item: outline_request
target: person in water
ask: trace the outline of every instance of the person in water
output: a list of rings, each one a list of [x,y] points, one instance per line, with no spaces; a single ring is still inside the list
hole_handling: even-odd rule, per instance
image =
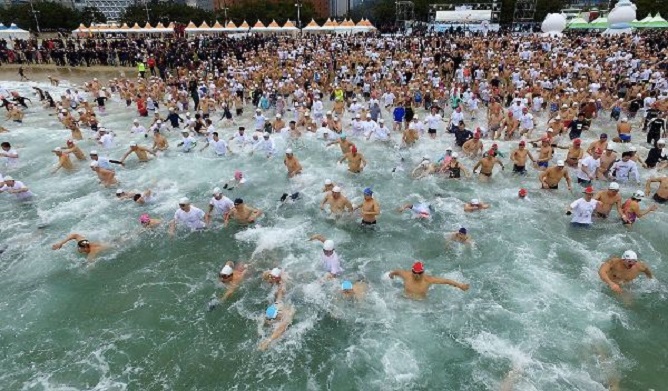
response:
[[[77,242],[77,252],[82,254],[86,254],[88,262],[92,262],[96,258],[98,254],[108,248],[108,246],[100,243],[95,242],[91,242],[81,235],[76,233],[72,233],[62,240],[52,246],[52,250],[59,250],[62,246],[68,242],[73,240]]]
[[[654,277],[649,267],[643,262],[638,260],[637,254],[633,250],[628,250],[623,253],[622,257],[613,257],[605,261],[599,268],[599,276],[603,282],[607,284],[615,293],[622,293],[622,286],[631,282],[637,278],[642,272],[650,279]]]
[[[464,291],[469,290],[469,284],[461,283],[453,280],[431,276],[425,273],[424,265],[422,262],[416,261],[410,270],[406,270],[398,269],[394,270],[389,273],[389,278],[392,279],[396,276],[401,278],[404,283],[404,293],[406,297],[417,300],[425,299],[430,286],[434,284],[442,284],[454,286]]]

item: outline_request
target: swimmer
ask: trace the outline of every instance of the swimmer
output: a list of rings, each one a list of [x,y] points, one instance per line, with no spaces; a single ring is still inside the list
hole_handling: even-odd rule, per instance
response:
[[[426,298],[430,286],[434,284],[444,284],[453,286],[465,291],[469,290],[469,285],[458,282],[453,280],[431,276],[425,273],[423,262],[416,261],[413,265],[411,270],[403,270],[399,269],[391,271],[388,277],[392,279],[396,276],[400,277],[404,283],[404,293],[406,297],[416,300],[422,300]]]
[[[368,289],[368,285],[363,278],[358,278],[358,280],[354,282],[347,280],[342,281],[340,293],[344,299],[348,299],[363,300],[366,295]]]
[[[368,226],[377,224],[376,218],[381,212],[379,203],[373,198],[373,193],[372,189],[367,187],[363,190],[364,198],[364,202],[353,209],[354,210],[361,209],[362,218],[361,222],[362,226]]]
[[[593,187],[589,186],[583,190],[583,197],[576,200],[569,205],[566,212],[566,215],[573,215],[571,221],[571,225],[575,227],[590,227],[592,224],[592,216],[596,208],[598,208],[601,202],[593,199],[594,193]]]
[[[287,148],[285,152],[286,156],[284,160],[284,165],[286,166],[288,173],[288,177],[291,178],[297,175],[302,173],[302,167],[298,159],[295,157],[291,148]]]
[[[256,219],[261,216],[263,212],[261,210],[257,209],[247,206],[241,198],[234,199],[234,206],[229,212],[224,219],[224,226],[227,227],[230,219],[235,221],[240,224],[246,225],[255,223]]]
[[[348,171],[355,173],[361,173],[367,164],[367,162],[362,154],[358,152],[356,145],[352,145],[349,152],[345,154],[338,161],[338,163],[342,163],[343,161],[347,160],[348,164]]]
[[[213,189],[213,195],[209,202],[209,208],[205,216],[205,221],[208,226],[211,220],[212,214],[215,209],[215,214],[221,216],[224,220],[228,213],[234,208],[234,204],[231,199],[223,195],[220,188],[217,187]]]
[[[539,173],[538,178],[541,184],[541,189],[558,189],[559,182],[563,179],[565,179],[569,191],[572,191],[572,184],[568,170],[565,169],[565,162],[562,160],[558,160],[556,166],[550,167],[543,171]]]
[[[449,234],[449,239],[453,241],[465,244],[473,244],[473,242],[466,228],[462,227],[457,232],[453,232]]]
[[[338,144],[340,148],[343,155],[345,155],[349,153],[350,149],[353,145],[349,140],[348,142],[347,138],[346,134],[341,134],[339,138],[340,139],[335,140],[331,142],[326,145],[328,147],[335,144]]]
[[[154,133],[154,143],[152,147],[151,148],[153,152],[161,151],[165,151],[169,148],[169,144],[166,138],[160,133],[159,129],[155,129],[153,133]]]
[[[521,200],[529,201],[528,195],[528,191],[524,188],[521,188],[518,192],[518,198]]]
[[[626,250],[623,254],[621,258],[617,257],[612,257],[604,262],[599,269],[599,276],[615,293],[622,293],[621,286],[631,282],[637,278],[640,273],[644,273],[648,278],[652,279],[653,275],[649,267],[643,262],[638,260],[637,254],[633,250]]]
[[[411,176],[415,179],[420,179],[436,172],[438,168],[438,164],[431,163],[431,160],[427,157],[423,157],[422,162],[412,171]]]
[[[72,233],[64,239],[56,244],[52,245],[52,250],[59,250],[62,246],[68,242],[73,240],[77,242],[77,250],[79,253],[86,254],[88,262],[92,262],[97,255],[101,252],[109,248],[109,246],[99,243],[91,242],[81,235],[76,233]]]
[[[133,153],[135,154],[140,162],[148,162],[149,160],[148,154],[156,156],[155,152],[146,147],[142,146],[138,146],[136,142],[131,142],[129,146],[129,150],[124,154],[120,161],[123,165],[129,155]]]
[[[320,206],[320,210],[324,210],[325,206],[328,205],[330,206],[330,213],[338,216],[346,212],[353,212],[353,207],[351,203],[345,196],[341,194],[341,188],[338,186],[334,186],[331,191],[332,192],[327,193]]]
[[[610,214],[613,206],[615,206],[620,217],[626,221],[626,217],[623,212],[622,207],[622,200],[619,191],[620,187],[618,183],[612,182],[608,185],[608,190],[601,190],[594,196],[594,200],[599,201],[594,214],[595,217],[606,219]]]
[[[500,160],[496,158],[496,153],[490,149],[485,157],[479,160],[477,164],[473,168],[473,173],[475,174],[477,169],[480,167],[479,179],[484,181],[488,181],[491,177],[495,164],[499,164],[503,170],[505,169],[504,165]]]
[[[659,187],[653,197],[653,200],[658,203],[661,204],[668,202],[668,177],[664,176],[662,177],[652,177],[647,180],[645,188],[645,196],[649,196],[651,191],[651,183],[659,183]]]
[[[97,174],[101,184],[106,187],[113,186],[111,185],[119,184],[115,177],[115,172],[111,170],[100,167],[98,161],[93,161],[90,165],[92,171],[93,171]]]
[[[287,274],[281,269],[275,266],[275,268],[263,272],[261,276],[262,280],[274,286],[277,286],[279,290],[285,290],[285,285],[287,278]]]
[[[226,291],[224,295],[219,298],[220,302],[224,301],[232,295],[239,286],[243,280],[248,269],[247,265],[241,264],[235,265],[232,261],[228,261],[222,269],[219,274],[219,281],[226,286]]]
[[[84,161],[87,160],[85,154],[78,145],[76,145],[72,139],[68,139],[66,142],[66,147],[61,151],[64,153],[70,153],[74,154],[76,158],[80,161]]]
[[[58,163],[52,173],[55,173],[62,168],[67,171],[71,171],[75,169],[69,157],[68,153],[63,152],[62,148],[57,147],[52,151],[58,158]]]
[[[173,237],[177,225],[183,225],[193,231],[196,230],[200,230],[205,228],[206,224],[203,219],[205,214],[202,210],[194,206],[192,206],[190,200],[186,197],[182,197],[179,201],[179,208],[175,212],[173,220],[169,223],[169,234]]]
[[[323,243],[322,249],[321,262],[324,270],[325,270],[327,279],[338,277],[343,271],[341,264],[342,260],[336,252],[335,250],[334,241],[326,239],[323,235],[315,234],[310,237],[309,241],[317,240]]]
[[[144,193],[140,193],[136,191],[130,192],[125,192],[121,189],[116,189],[116,198],[119,200],[132,200],[139,205],[143,205],[148,202],[152,200],[152,191],[148,188]]]
[[[326,193],[327,192],[331,192],[336,185],[337,184],[333,183],[331,179],[326,179],[324,183],[324,186],[322,192]]]
[[[644,197],[644,193],[639,190],[634,193],[632,197],[623,203],[622,208],[623,214],[626,218],[622,221],[627,227],[631,227],[635,223],[637,219],[641,218],[650,213],[657,210],[658,208],[657,204],[653,204],[646,209],[641,211],[639,203]]]
[[[418,203],[416,204],[405,204],[396,210],[400,213],[409,209],[412,215],[412,218],[425,219],[431,219],[431,206],[426,203]]]
[[[491,206],[488,204],[483,203],[478,199],[473,199],[469,202],[465,203],[464,207],[464,211],[467,212],[479,211],[482,210],[487,209]]]
[[[14,180],[11,176],[7,176],[3,178],[5,179],[0,178],[1,182],[0,183],[4,183],[2,187],[0,187],[0,193],[5,192],[9,194],[13,194],[18,201],[25,201],[31,199],[34,195],[29,189],[23,182]]]
[[[513,151],[510,156],[510,159],[513,163],[513,173],[517,174],[522,175],[526,174],[526,166],[527,158],[535,163],[536,161],[529,150],[525,149],[526,145],[525,141],[520,141],[518,148]]]
[[[142,214],[139,219],[139,221],[143,228],[154,228],[160,225],[162,221],[162,220],[158,219],[154,219],[149,216],[149,214]]]
[[[233,178],[230,179],[228,183],[224,184],[223,189],[230,191],[234,189],[235,187],[239,187],[247,182],[247,178],[245,176],[241,171],[237,170],[234,173]]]
[[[283,301],[284,292],[280,289],[277,293],[275,303],[271,305],[266,309],[264,323],[272,327],[272,331],[270,336],[260,342],[258,349],[262,351],[266,350],[272,342],[280,338],[291,324],[295,314],[295,308],[291,305],[285,304]]]

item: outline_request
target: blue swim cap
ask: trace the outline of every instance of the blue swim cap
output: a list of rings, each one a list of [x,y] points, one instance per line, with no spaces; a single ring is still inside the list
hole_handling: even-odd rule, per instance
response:
[[[341,139],[344,139],[348,136],[344,133],[342,133],[340,136]]]
[[[266,318],[272,320],[276,318],[278,314],[278,309],[275,304],[273,304],[269,306],[266,311]]]
[[[363,190],[364,195],[369,195],[370,197],[373,193],[372,189],[369,187],[368,187]]]
[[[343,281],[341,286],[343,291],[347,290],[351,290],[353,289],[353,285],[351,281],[347,280]]]

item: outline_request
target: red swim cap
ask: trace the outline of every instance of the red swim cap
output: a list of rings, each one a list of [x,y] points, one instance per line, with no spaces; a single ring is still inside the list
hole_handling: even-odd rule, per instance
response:
[[[523,197],[527,195],[528,193],[526,189],[522,188],[521,188],[518,193],[520,197]]]
[[[414,263],[412,267],[412,272],[415,273],[423,273],[424,271],[424,266],[422,262],[421,262],[418,261]]]
[[[357,153],[357,149],[355,145],[352,145],[351,150],[352,153]]]

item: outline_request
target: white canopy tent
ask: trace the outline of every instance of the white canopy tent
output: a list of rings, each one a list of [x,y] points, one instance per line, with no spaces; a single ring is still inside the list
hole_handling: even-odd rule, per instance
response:
[[[16,24],[12,23],[9,28],[0,23],[0,38],[4,39],[9,40],[19,39],[26,40],[30,38],[30,33],[27,31],[19,28]]]

